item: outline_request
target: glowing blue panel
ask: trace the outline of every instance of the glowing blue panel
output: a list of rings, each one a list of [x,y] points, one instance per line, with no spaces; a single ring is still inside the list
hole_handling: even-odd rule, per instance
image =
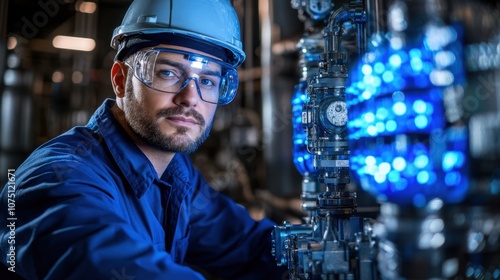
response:
[[[461,36],[461,32],[456,31],[457,26],[430,26],[422,29],[421,34],[403,41],[393,41],[369,53],[368,59],[360,63],[354,72],[349,75],[351,85],[347,90],[349,144],[352,158],[351,165],[355,178],[361,186],[382,201],[413,205],[419,207],[424,205],[433,198],[441,198],[447,203],[459,203],[467,192],[469,179],[468,160],[468,131],[449,125],[446,119],[443,97],[448,86],[462,86],[465,82]]]
[[[307,96],[306,91],[307,83],[304,81],[296,85],[294,93],[292,97],[292,110],[293,132],[293,161],[296,168],[300,174],[304,175],[307,173],[313,173],[317,170],[314,168],[312,159],[307,149],[307,145],[306,134],[302,126],[302,112],[303,106],[307,100]]]

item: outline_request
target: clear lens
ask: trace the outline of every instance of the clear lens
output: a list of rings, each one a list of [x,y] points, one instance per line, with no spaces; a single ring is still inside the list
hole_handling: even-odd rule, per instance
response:
[[[230,65],[218,60],[203,56],[199,54],[174,49],[162,48],[153,48],[155,49],[144,50],[137,53],[131,66],[134,70],[134,75],[145,85],[156,90],[163,92],[176,94],[189,84],[194,83],[202,100],[210,103],[223,105],[227,104],[233,100],[236,94],[238,83],[238,72]]]

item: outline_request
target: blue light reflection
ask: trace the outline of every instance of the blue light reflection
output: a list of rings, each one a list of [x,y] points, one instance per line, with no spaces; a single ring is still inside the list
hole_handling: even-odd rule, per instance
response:
[[[293,161],[296,168],[300,174],[304,175],[307,173],[313,173],[317,171],[313,166],[313,159],[311,154],[307,150],[307,141],[306,134],[302,126],[302,112],[303,106],[307,100],[306,90],[307,86],[307,81],[299,82],[295,87],[294,92],[292,98],[292,109],[293,131]]]

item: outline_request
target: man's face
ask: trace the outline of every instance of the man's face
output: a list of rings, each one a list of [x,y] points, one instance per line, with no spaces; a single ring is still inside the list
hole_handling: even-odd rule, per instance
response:
[[[202,100],[199,95],[194,81],[190,81],[188,85],[181,90],[177,94],[161,92],[146,86],[133,75],[133,70],[130,68],[128,72],[125,84],[125,96],[123,100],[123,109],[127,123],[135,134],[148,145],[166,152],[173,152],[190,153],[196,150],[205,140],[209,134],[216,108],[215,104],[208,103]],[[201,53],[191,49],[172,46],[160,45],[160,47],[167,47],[190,51],[196,53]],[[179,60],[178,63],[186,63]]]

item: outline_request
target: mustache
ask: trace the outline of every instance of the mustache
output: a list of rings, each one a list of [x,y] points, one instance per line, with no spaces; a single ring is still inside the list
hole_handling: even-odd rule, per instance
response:
[[[181,107],[175,107],[171,108],[167,108],[159,110],[156,115],[158,118],[163,117],[167,118],[173,116],[178,116],[180,115],[186,117],[191,117],[195,119],[201,126],[205,126],[205,121],[202,115],[193,109],[187,110]]]

